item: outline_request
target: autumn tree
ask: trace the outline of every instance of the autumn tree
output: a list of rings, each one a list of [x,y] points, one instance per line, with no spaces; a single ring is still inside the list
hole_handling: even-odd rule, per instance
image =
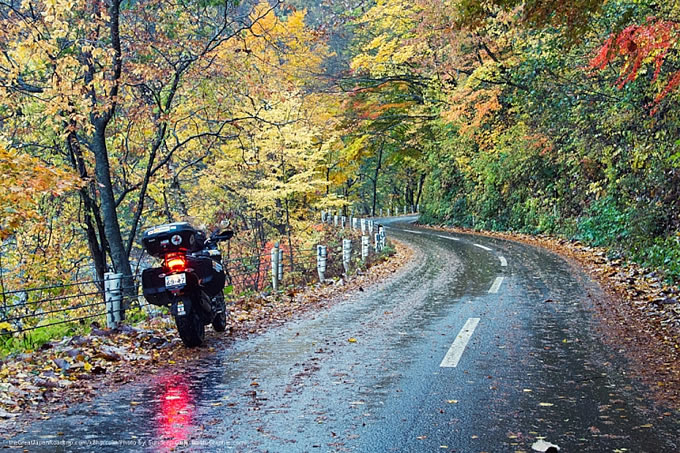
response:
[[[230,2],[167,2],[149,1],[124,4],[120,1],[77,2],[65,1],[11,3],[3,6],[0,39],[4,47],[2,104],[8,113],[3,130],[10,139],[10,146],[31,149],[37,153],[47,150],[69,161],[87,183],[79,193],[84,209],[83,218],[92,255],[100,277],[106,266],[104,256],[108,252],[116,272],[131,275],[129,257],[139,226],[150,180],[158,171],[169,163],[174,153],[206,137],[220,137],[233,117],[221,108],[206,110],[193,90],[202,79],[214,69],[215,55],[226,43],[236,40],[274,6],[235,6]],[[130,206],[125,199],[134,194],[137,200]],[[205,118],[202,113],[215,114]]]

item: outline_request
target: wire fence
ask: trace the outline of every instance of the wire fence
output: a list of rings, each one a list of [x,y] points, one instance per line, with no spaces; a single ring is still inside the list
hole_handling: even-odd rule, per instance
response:
[[[114,316],[113,308],[106,304],[106,280],[89,279],[80,281],[9,290],[0,292],[0,337],[71,323],[84,325],[88,322],[102,324],[106,316]],[[238,295],[248,291],[257,292],[272,287],[272,254],[265,253],[226,259],[222,262],[226,277],[226,285],[231,287],[230,293]],[[283,247],[282,281],[278,283],[284,286],[306,284],[316,279],[317,263],[317,249],[296,248],[288,249]],[[120,279],[121,308],[140,307],[152,314],[161,313],[158,307],[148,304],[141,294],[141,271],[132,275],[120,275],[114,278]],[[330,278],[343,275],[342,245],[336,244],[329,247],[326,275]],[[355,260],[361,243],[354,237],[353,242],[360,245],[354,249]]]

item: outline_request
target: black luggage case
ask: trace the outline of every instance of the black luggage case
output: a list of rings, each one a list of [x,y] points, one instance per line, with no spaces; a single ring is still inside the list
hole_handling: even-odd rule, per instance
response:
[[[157,258],[162,258],[165,254],[175,252],[195,252],[204,248],[205,234],[185,222],[180,222],[162,225],[150,229],[144,232],[142,242],[145,249],[149,254]]]

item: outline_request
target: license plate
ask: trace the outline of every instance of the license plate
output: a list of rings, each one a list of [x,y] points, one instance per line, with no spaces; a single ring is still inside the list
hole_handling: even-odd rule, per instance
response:
[[[165,275],[165,287],[178,287],[186,285],[186,273],[176,273],[178,274]]]

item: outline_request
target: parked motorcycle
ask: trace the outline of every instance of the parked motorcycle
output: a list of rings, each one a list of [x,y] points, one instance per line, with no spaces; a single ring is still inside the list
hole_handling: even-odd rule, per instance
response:
[[[142,240],[144,249],[152,256],[162,260],[162,266],[143,270],[142,277],[143,295],[149,303],[159,306],[168,306],[176,324],[181,339],[186,346],[195,347],[204,343],[205,325],[211,324],[216,332],[223,332],[227,325],[227,312],[223,291],[225,284],[225,273],[217,243],[231,239],[233,232],[227,229],[212,235],[206,239],[206,235],[185,222],[181,222],[157,226],[144,232]]]

